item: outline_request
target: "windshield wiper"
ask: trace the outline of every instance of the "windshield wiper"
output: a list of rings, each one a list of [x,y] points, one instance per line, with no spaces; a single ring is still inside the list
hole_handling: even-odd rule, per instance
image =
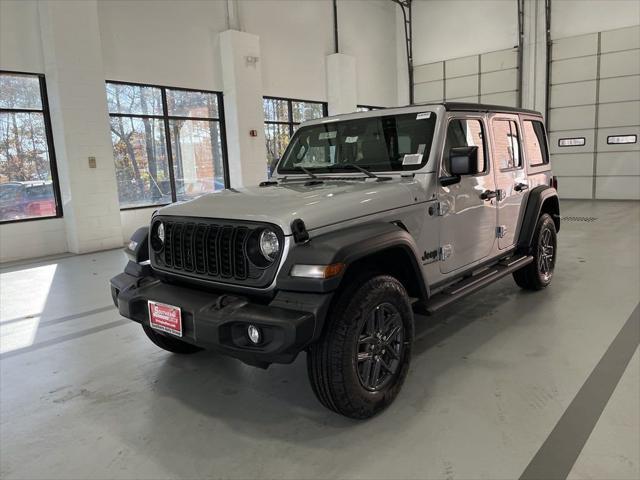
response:
[[[392,177],[382,177],[373,173],[370,171],[358,165],[351,163],[346,163],[342,164],[335,165],[337,167],[350,168],[355,169],[365,174],[369,178],[374,178],[378,181],[383,181],[390,180]]]
[[[311,178],[315,180],[316,179],[318,179],[318,176],[313,173],[308,169],[300,165],[296,165],[298,166],[294,166],[295,171],[296,170],[300,170],[306,174]]]

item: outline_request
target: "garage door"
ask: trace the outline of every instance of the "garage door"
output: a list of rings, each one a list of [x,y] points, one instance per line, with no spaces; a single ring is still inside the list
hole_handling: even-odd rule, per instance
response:
[[[554,40],[552,45],[549,126],[554,173],[559,177],[559,191],[563,198],[640,199],[640,26]]]
[[[518,82],[517,49],[503,50],[416,66],[414,68],[414,94],[416,103],[429,102],[455,101],[493,104],[511,106],[516,106],[518,99]]]

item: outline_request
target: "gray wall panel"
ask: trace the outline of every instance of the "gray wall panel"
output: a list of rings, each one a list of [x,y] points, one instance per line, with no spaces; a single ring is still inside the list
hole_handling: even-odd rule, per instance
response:
[[[446,83],[446,95],[447,99],[466,96],[473,96],[478,94],[478,76],[476,75],[471,76],[452,78],[447,78]]]
[[[600,199],[611,199],[640,200],[640,177],[634,176],[605,176],[596,178],[596,193],[595,198]]]
[[[553,61],[551,71],[551,83],[555,84],[588,80],[592,80],[596,78],[597,68],[597,55]]]
[[[518,95],[516,91],[510,92],[499,93],[493,94],[481,95],[481,101],[482,103],[499,105],[504,106],[510,106],[514,107],[517,106]]]
[[[612,127],[632,125],[640,125],[640,101],[632,101],[628,102],[624,102],[603,104],[599,105],[598,124],[599,127]]]
[[[586,106],[570,107],[552,109],[549,121],[549,130],[553,131],[564,130],[589,129],[595,127],[595,105],[590,105]]]
[[[625,50],[634,48],[636,49],[640,48],[640,26],[634,26],[625,28],[602,32],[601,41],[601,52],[607,52]]]
[[[518,82],[518,73],[517,69],[511,69],[507,70],[497,71],[481,74],[481,86],[482,94],[486,94],[503,92],[514,91],[518,90],[517,80]]]
[[[574,106],[594,104],[596,99],[596,81],[579,82],[567,84],[552,85],[550,89],[550,102],[551,108],[558,107]]]
[[[434,63],[416,66],[414,69],[414,83],[420,83],[443,79],[443,61]]]
[[[604,152],[598,154],[597,175],[608,176],[640,176],[640,160],[638,152],[630,151],[632,152]]]
[[[591,34],[554,40],[552,47],[552,58],[556,60],[579,57],[589,55],[593,55],[597,54],[598,38],[597,32],[593,34]]]
[[[593,173],[593,167],[594,157],[593,153],[583,153],[581,154],[563,154],[555,155],[554,157],[552,166],[554,175],[561,176],[586,176],[590,177]]]
[[[594,151],[594,140],[595,136],[594,129],[587,129],[583,130],[578,130],[558,132],[549,132],[550,153],[553,154],[557,153],[564,154],[586,153]],[[563,138],[578,138],[581,137],[585,138],[585,146],[573,146],[559,147],[559,140]]]
[[[597,146],[598,152],[609,152],[632,151],[640,151],[640,126],[621,126],[623,127],[603,128],[599,128],[597,136]],[[627,136],[630,135],[635,135],[636,139],[635,143],[621,144],[608,144],[606,139],[610,136]],[[639,162],[640,160],[640,154],[638,154]]]
[[[416,84],[414,88],[415,102],[441,102],[443,99],[443,89],[444,83],[443,79],[438,81]]]
[[[446,61],[446,74],[447,78],[477,74],[479,71],[479,66],[478,55],[468,57],[464,57]]]
[[[602,79],[600,82],[600,102],[616,102],[634,100],[640,100],[640,76],[630,76],[628,77],[623,77]]]
[[[517,49],[509,49],[507,50],[503,50],[481,54],[481,72],[487,72],[508,69],[513,68],[517,68]]]
[[[601,54],[601,63],[600,78],[613,77],[627,75],[640,75],[640,50],[636,49],[612,53]]]

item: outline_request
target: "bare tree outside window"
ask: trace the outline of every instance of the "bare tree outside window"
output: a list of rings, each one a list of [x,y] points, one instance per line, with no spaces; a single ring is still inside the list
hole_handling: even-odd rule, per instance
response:
[[[218,93],[114,82],[107,82],[107,94],[120,203],[122,209],[159,205],[195,198],[200,195],[225,189],[225,158],[221,109],[221,97]]]
[[[46,102],[46,90],[43,75],[6,72],[0,72],[0,222],[61,216],[60,199],[55,166],[49,117]]]
[[[328,115],[326,103],[270,97],[263,97],[263,104],[265,123],[264,127],[267,155],[267,172],[270,177],[273,168],[284,153],[291,137],[300,123]]]

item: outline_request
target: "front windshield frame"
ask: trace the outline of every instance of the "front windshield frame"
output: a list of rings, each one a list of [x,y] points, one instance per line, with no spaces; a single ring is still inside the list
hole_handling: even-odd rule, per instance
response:
[[[341,161],[341,148],[339,148],[341,135],[336,133],[334,150],[333,164],[314,165],[302,162],[297,163],[314,174],[331,173],[360,173],[356,165],[369,171],[378,173],[416,171],[426,166],[429,160],[437,132],[437,115],[435,111],[423,111],[361,117],[350,119],[312,123],[308,125],[303,125],[296,131],[277,165],[275,172],[280,175],[305,174],[301,168],[295,165],[295,159],[290,158],[298,148],[303,148],[297,144],[307,133],[315,131],[319,134],[332,132],[337,132],[341,126],[374,121],[380,126],[382,122],[392,120],[410,120],[425,122],[425,128],[424,145],[419,144],[422,150],[401,155],[400,150],[396,159],[391,158],[389,138],[385,137],[388,159],[386,165],[369,164],[363,155],[363,161],[354,162],[350,161]],[[420,161],[406,162],[406,155],[415,156],[418,152],[421,156]],[[399,142],[396,130],[395,143],[395,148],[399,150]],[[309,148],[311,144],[304,144]],[[308,134],[306,140],[310,140]]]

